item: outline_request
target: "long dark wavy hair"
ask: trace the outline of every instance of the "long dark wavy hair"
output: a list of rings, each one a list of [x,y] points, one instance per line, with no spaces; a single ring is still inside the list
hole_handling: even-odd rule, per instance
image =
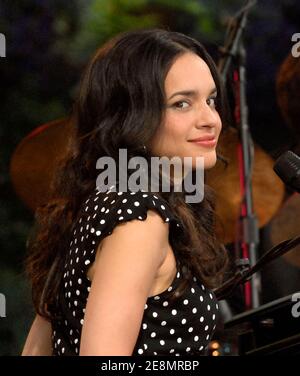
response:
[[[143,154],[142,145],[148,146],[152,137],[162,121],[166,102],[164,87],[165,78],[176,58],[187,52],[193,52],[202,58],[209,67],[218,91],[217,109],[219,113],[224,127],[227,121],[224,93],[216,67],[212,59],[205,49],[198,41],[181,33],[158,29],[143,29],[122,33],[110,40],[96,52],[88,64],[82,77],[78,95],[74,103],[71,116],[73,132],[68,144],[68,151],[58,171],[52,187],[51,200],[37,209],[35,228],[28,240],[28,253],[26,259],[26,270],[32,284],[32,297],[36,312],[48,319],[53,319],[55,308],[63,276],[63,271],[72,230],[81,206],[88,195],[94,190],[97,177],[96,162],[100,156],[109,156],[115,159],[117,168],[119,148],[127,148],[128,158]],[[172,246],[183,265],[187,266],[186,276],[175,293],[181,295],[193,276],[197,275],[209,288],[216,287],[221,281],[227,262],[226,250],[216,237],[214,195],[212,189],[205,185],[205,198],[198,204],[187,204],[183,192],[158,192],[168,203],[173,212],[180,220],[183,226],[183,234]],[[146,151],[143,156],[150,158],[150,152]]]

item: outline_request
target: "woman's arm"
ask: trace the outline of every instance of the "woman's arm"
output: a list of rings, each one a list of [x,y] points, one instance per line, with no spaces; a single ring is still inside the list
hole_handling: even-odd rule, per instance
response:
[[[92,283],[85,314],[80,345],[80,355],[115,356],[128,356],[132,355],[138,336],[144,312],[144,307],[159,268],[167,254],[169,227],[155,211],[149,210],[145,221],[134,220],[118,225],[108,237],[104,238],[97,253]]]
[[[51,338],[52,330],[50,322],[38,315],[36,315],[28,335],[22,352],[22,356],[52,356],[52,349]]]

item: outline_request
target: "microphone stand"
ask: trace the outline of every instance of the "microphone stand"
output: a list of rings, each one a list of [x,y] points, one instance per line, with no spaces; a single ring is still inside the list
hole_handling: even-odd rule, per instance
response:
[[[254,266],[250,267],[249,266],[243,270],[237,271],[234,276],[229,279],[223,283],[220,287],[213,290],[218,300],[225,299],[233,290],[237,286],[241,284],[246,282],[252,275],[262,269],[263,267],[284,254],[294,248],[300,244],[300,235],[290,239],[285,240],[274,246],[264,254]]]
[[[238,232],[235,246],[236,252],[236,263],[242,274],[249,265],[252,267],[256,264],[257,256],[257,249],[259,241],[259,234],[257,220],[256,216],[253,210],[252,187],[251,176],[252,178],[253,142],[249,131],[248,118],[248,110],[246,98],[246,51],[244,46],[243,35],[246,25],[249,11],[257,1],[248,0],[246,6],[239,12],[230,34],[228,42],[223,50],[224,57],[220,60],[219,67],[225,86],[229,68],[233,64],[234,67],[233,74],[235,101],[235,120],[239,130],[240,141],[238,147],[238,154],[240,173],[240,188],[242,198],[238,226],[240,231]],[[260,304],[260,297],[261,285],[260,276],[257,272],[244,286],[244,296],[246,309],[257,308]]]

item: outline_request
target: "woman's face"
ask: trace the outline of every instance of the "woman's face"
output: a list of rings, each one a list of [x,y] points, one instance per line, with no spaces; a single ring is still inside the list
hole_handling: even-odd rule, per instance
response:
[[[166,105],[163,121],[151,141],[150,148],[152,155],[159,156],[166,156],[170,158],[177,156],[183,160],[184,157],[192,157],[192,169],[196,166],[196,157],[204,157],[204,169],[213,167],[216,162],[216,147],[222,126],[220,116],[216,109],[215,105],[217,93],[215,84],[209,68],[205,61],[197,55],[193,53],[185,53],[177,58],[171,67],[166,77],[165,83]],[[203,139],[207,138],[214,141],[198,142],[198,143],[191,141],[199,138]]]

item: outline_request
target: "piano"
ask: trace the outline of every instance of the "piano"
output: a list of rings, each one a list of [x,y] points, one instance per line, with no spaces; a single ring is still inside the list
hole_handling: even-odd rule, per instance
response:
[[[236,315],[224,323],[224,333],[227,340],[231,343],[231,347],[237,349],[237,355],[287,355],[300,355],[300,292],[298,292],[263,305],[255,309]]]

